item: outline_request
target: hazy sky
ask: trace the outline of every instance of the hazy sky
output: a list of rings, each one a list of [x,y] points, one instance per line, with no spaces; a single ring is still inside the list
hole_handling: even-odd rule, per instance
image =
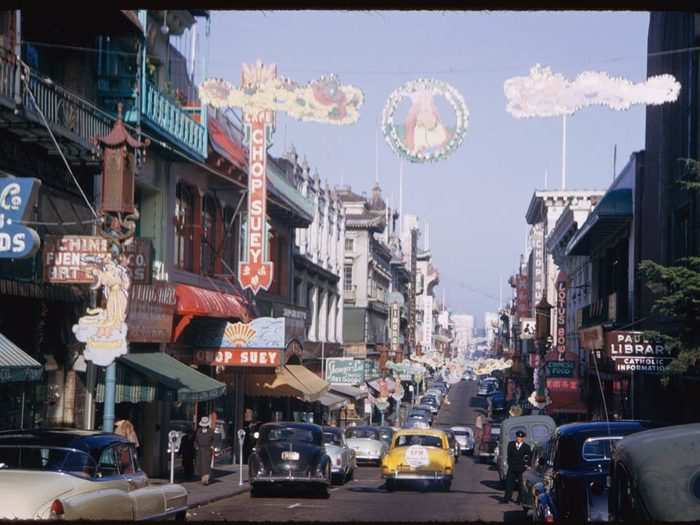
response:
[[[516,270],[520,254],[524,251],[527,227],[524,216],[534,190],[544,188],[546,169],[550,190],[561,187],[562,118],[516,120],[507,112],[503,84],[508,77],[526,75],[537,62],[570,78],[587,69],[600,70],[635,81],[645,79],[648,13],[446,12],[214,12],[209,43],[208,76],[222,77],[239,84],[241,62],[277,63],[278,73],[304,83],[327,73],[336,73],[342,82],[355,84],[366,93],[359,123],[343,127],[297,121],[280,115],[271,153],[279,156],[291,143],[331,185],[351,184],[353,191],[370,193],[375,177],[375,154],[378,135],[379,181],[385,197],[398,206],[400,161],[378,133],[382,110],[390,93],[405,82],[422,76],[447,81],[461,91],[470,112],[469,123],[463,146],[444,162],[405,165],[403,213],[417,214],[430,225],[430,243],[441,278],[436,294],[446,293],[448,306],[455,312],[475,314],[477,326],[483,326],[483,312],[497,308],[500,281],[506,301],[511,295],[506,279]],[[596,107],[583,110],[568,120],[567,189],[606,189],[613,177],[613,147],[617,143],[617,170],[622,168],[632,152],[643,148],[645,115],[642,106],[621,112]]]

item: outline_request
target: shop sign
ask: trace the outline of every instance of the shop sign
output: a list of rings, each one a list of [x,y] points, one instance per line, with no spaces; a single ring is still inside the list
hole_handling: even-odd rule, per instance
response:
[[[43,262],[43,281],[49,283],[78,284],[92,284],[94,280],[91,270],[96,259],[106,260],[111,257],[111,241],[99,236],[89,236],[71,235],[57,236],[47,235],[44,239]],[[131,270],[132,283],[147,284],[151,283],[152,267],[152,243],[150,239],[144,238],[137,238],[124,247],[128,260],[128,267]]]
[[[414,351],[416,347],[416,332],[415,332],[417,323],[416,308],[416,290],[417,268],[417,237],[418,233],[416,227],[411,230],[411,245],[410,268],[411,277],[410,281],[409,310],[408,343],[410,352]]]
[[[331,358],[326,360],[325,380],[330,384],[349,385],[358,385],[364,382],[365,374],[365,360],[361,359],[345,358]]]
[[[616,372],[638,372],[654,374],[660,374],[668,367],[674,357],[662,341],[656,341],[645,338],[642,332],[624,331],[610,331],[605,336],[608,353],[613,360]]]
[[[567,315],[567,296],[566,275],[562,272],[560,272],[557,282],[557,319],[555,344],[557,352],[561,355],[565,354],[567,349],[566,319]]]
[[[578,392],[580,388],[580,383],[579,379],[575,378],[546,378],[546,388],[553,392]]]
[[[605,347],[605,343],[602,326],[598,325],[590,328],[583,329],[579,331],[580,343],[581,347],[587,350],[599,350]]]
[[[520,333],[520,340],[534,339],[536,328],[536,318],[521,318],[520,323],[521,330]]]
[[[423,352],[429,352],[432,350],[433,320],[433,297],[430,295],[423,295]]]
[[[398,352],[400,349],[400,312],[401,306],[397,303],[393,303],[390,307],[390,338],[391,350],[394,352]]]
[[[166,283],[157,283],[152,285],[136,284],[131,287],[129,308],[127,319],[128,330],[127,337],[128,342],[157,342],[168,343],[172,339],[173,319],[176,307],[176,286]]]
[[[546,373],[547,377],[554,377],[558,378],[565,377],[573,377],[575,371],[576,363],[573,361],[548,361],[546,364]]]
[[[528,278],[527,274],[519,274],[516,279],[517,300],[517,314],[520,319],[527,317],[530,313],[530,304],[528,290]]]
[[[531,352],[528,356],[529,360],[529,367],[533,369],[538,367],[539,365],[539,356],[540,355],[535,352]]]
[[[215,366],[265,367],[277,367],[282,365],[282,350],[270,349],[252,349],[232,348],[230,349],[200,349],[194,351],[193,360],[193,364],[199,364]]]
[[[36,231],[22,224],[32,216],[32,205],[35,201],[41,181],[33,178],[3,178],[0,182],[0,259],[17,259],[30,258],[38,251],[40,244],[40,238]]]
[[[238,322],[234,323],[217,321],[198,322],[197,329],[190,332],[188,339],[188,343],[196,347],[223,348],[285,349],[286,345],[285,336],[285,318],[260,317],[248,323]]]
[[[544,270],[545,264],[544,237],[544,223],[539,223],[532,226],[531,233],[531,244],[533,252],[533,265],[534,269],[533,282],[533,291],[532,304],[536,304],[541,298],[543,294],[545,286],[545,274]]]

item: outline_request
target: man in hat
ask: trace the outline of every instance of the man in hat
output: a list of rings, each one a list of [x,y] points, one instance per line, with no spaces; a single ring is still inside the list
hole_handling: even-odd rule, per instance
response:
[[[509,442],[507,449],[507,458],[508,470],[505,483],[505,494],[502,503],[509,503],[511,499],[514,485],[518,488],[518,499],[521,500],[522,480],[522,475],[526,468],[530,460],[531,452],[530,446],[524,442],[526,435],[524,431],[518,430],[514,441]]]
[[[203,484],[208,486],[211,470],[211,463],[214,446],[214,433],[210,426],[210,421],[208,417],[202,417],[199,423],[199,427],[195,437],[195,448],[197,451],[197,470]]]

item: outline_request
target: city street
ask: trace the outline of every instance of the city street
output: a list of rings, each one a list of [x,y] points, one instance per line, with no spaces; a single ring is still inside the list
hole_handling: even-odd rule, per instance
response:
[[[437,520],[441,521],[468,520],[499,521],[522,520],[526,517],[521,507],[514,504],[502,505],[497,502],[503,492],[497,488],[498,476],[490,465],[477,464],[470,456],[462,456],[456,467],[456,472],[450,493],[430,492],[421,493],[411,490],[401,490],[390,494],[384,489],[379,467],[359,467],[354,480],[342,486],[332,488],[330,499],[318,499],[301,494],[290,497],[278,496],[253,499],[246,493],[191,510],[189,516],[190,520],[244,520],[265,521],[269,520],[342,521],[392,521],[401,522]],[[476,383],[463,381],[453,386],[449,394],[449,404],[444,404],[435,424],[436,428],[461,424],[474,425],[474,408],[485,405],[483,400],[476,397]]]

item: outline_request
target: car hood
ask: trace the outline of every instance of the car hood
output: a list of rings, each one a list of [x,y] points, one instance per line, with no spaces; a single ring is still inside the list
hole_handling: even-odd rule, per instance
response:
[[[55,472],[18,470],[1,470],[0,475],[0,503],[0,519],[34,519],[37,513],[57,498],[74,490],[82,481],[71,475]]]

